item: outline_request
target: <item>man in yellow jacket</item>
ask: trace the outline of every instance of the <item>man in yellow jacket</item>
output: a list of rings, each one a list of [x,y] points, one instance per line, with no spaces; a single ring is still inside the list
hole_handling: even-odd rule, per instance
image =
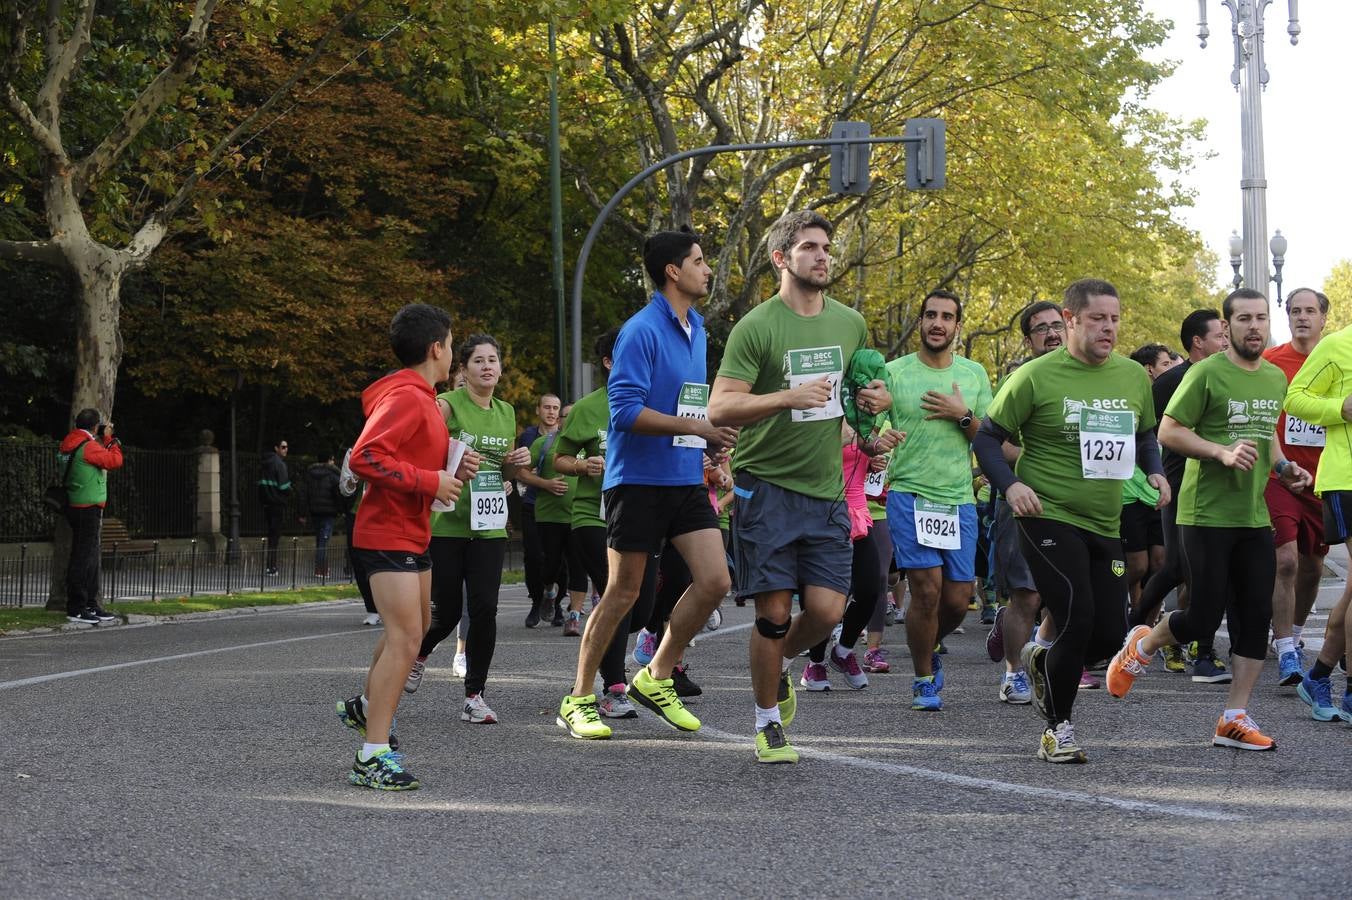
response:
[[[1330,544],[1343,541],[1352,552],[1352,326],[1325,337],[1316,345],[1291,382],[1284,404],[1285,412],[1326,430],[1326,441],[1316,472],[1315,491],[1323,502],[1325,540]],[[1331,674],[1352,638],[1352,618],[1347,615],[1352,594],[1351,579],[1329,616],[1323,645],[1313,666],[1303,677],[1296,693],[1310,706],[1313,719],[1328,722],[1336,717],[1352,724],[1352,694],[1345,694],[1339,707],[1331,699]]]

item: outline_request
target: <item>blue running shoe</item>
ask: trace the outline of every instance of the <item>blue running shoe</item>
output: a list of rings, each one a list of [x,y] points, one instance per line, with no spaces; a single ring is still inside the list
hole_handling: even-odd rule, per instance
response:
[[[657,647],[657,635],[643,627],[638,633],[633,654],[634,660],[641,666],[645,666],[653,660]]]
[[[942,700],[935,682],[933,678],[918,678],[913,681],[913,700],[911,708],[918,711],[940,711],[943,707]]]
[[[943,689],[945,679],[944,679],[942,659],[940,654],[936,652],[932,656],[932,670],[934,685],[936,691]]]
[[[1311,707],[1311,717],[1317,721],[1331,721],[1340,714],[1338,709],[1333,706],[1331,699],[1331,683],[1329,678],[1312,679],[1306,674],[1297,688],[1297,693],[1301,700]]]
[[[1279,658],[1279,678],[1278,685],[1283,686],[1294,686],[1300,684],[1303,678],[1303,668],[1299,650],[1291,650],[1282,653]]]
[[[1341,706],[1337,711],[1337,716],[1350,725],[1352,725],[1352,693],[1345,693]]]

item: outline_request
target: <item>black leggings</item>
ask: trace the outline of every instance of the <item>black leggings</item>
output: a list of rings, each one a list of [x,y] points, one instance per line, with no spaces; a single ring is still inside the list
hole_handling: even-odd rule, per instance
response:
[[[1108,658],[1122,645],[1127,629],[1127,588],[1125,578],[1125,556],[1120,539],[1096,534],[1068,524],[1044,518],[1016,517],[1021,549],[1044,606],[1059,629],[1046,655],[1047,711],[1050,725],[1070,719],[1085,661]]]
[[[585,592],[587,587],[587,574],[582,563],[574,553],[571,538],[572,528],[567,524],[548,522],[537,522],[536,526],[540,538],[543,557],[542,582],[545,586],[556,584],[571,591]],[[566,599],[558,598],[556,604],[562,600],[566,608]]]
[[[1189,588],[1189,605],[1187,611],[1175,611],[1169,618],[1169,628],[1179,643],[1212,638],[1225,615],[1228,619],[1232,654],[1256,660],[1265,660],[1272,610],[1271,601],[1275,578],[1275,554],[1273,532],[1269,527],[1230,528],[1180,525],[1184,572]]]
[[[430,625],[419,650],[419,657],[426,657],[442,641],[454,632],[460,621],[463,609],[467,607],[470,623],[466,638],[467,672],[464,685],[466,698],[483,691],[496,647],[496,620],[506,542],[503,538],[484,539],[432,536],[429,548],[432,565],[431,597],[433,606]]]
[[[885,531],[886,523],[875,523],[868,534],[853,542],[853,553],[851,590],[851,599],[845,610],[839,642],[843,648],[852,649],[872,618],[881,596],[886,577],[879,559],[878,544],[873,535],[880,525]],[[810,657],[813,662],[824,662],[829,637],[810,649]]]
[[[626,682],[625,661],[629,637],[649,617],[653,600],[652,583],[657,573],[654,559],[650,558],[637,601],[617,626],[600,664],[600,673],[607,688]],[[572,530],[572,550],[586,576],[590,578],[598,593],[603,597],[608,585],[608,559],[606,547],[606,529],[602,526],[588,526]]]
[[[1183,564],[1180,531],[1176,522],[1177,502],[1172,502],[1161,511],[1162,527],[1165,551],[1165,560],[1162,568],[1152,573],[1144,582],[1137,606],[1131,610],[1129,622],[1132,627],[1140,625],[1153,625],[1153,621],[1146,621],[1148,615],[1161,604],[1170,592],[1184,584],[1185,576]],[[1214,636],[1213,632],[1197,639],[1199,644],[1199,655],[1206,655],[1211,649]],[[1176,489],[1173,496],[1178,497]]]

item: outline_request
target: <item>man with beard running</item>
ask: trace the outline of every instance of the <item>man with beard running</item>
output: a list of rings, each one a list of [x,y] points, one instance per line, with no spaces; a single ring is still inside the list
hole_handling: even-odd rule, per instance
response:
[[[1165,554],[1164,564],[1147,580],[1131,613],[1130,625],[1154,625],[1165,597],[1172,591],[1178,589],[1178,609],[1187,609],[1187,589],[1184,581],[1181,544],[1176,519],[1178,498],[1182,483],[1186,459],[1165,447],[1161,452],[1165,475],[1169,482],[1172,501],[1162,508],[1161,516]],[[1181,344],[1188,356],[1184,362],[1165,371],[1156,378],[1151,387],[1157,421],[1162,419],[1166,408],[1190,367],[1227,348],[1228,338],[1224,322],[1215,309],[1196,309],[1182,319],[1180,334]],[[1212,650],[1212,635],[1199,639],[1194,659],[1193,681],[1205,683],[1225,683],[1231,678],[1227,667]],[[1183,648],[1169,644],[1162,651],[1166,671],[1180,675],[1187,670]]]
[[[1187,458],[1177,515],[1190,598],[1188,610],[1171,613],[1152,628],[1143,624],[1133,628],[1107,669],[1108,691],[1124,698],[1157,651],[1168,644],[1198,640],[1215,633],[1223,616],[1227,618],[1234,674],[1224,711],[1213,730],[1212,745],[1247,750],[1273,750],[1276,745],[1248,714],[1248,703],[1266,657],[1275,569],[1272,523],[1263,497],[1269,469],[1294,493],[1309,486],[1312,478],[1301,466],[1284,458],[1274,435],[1288,384],[1282,371],[1261,357],[1269,338],[1268,300],[1262,293],[1241,287],[1226,298],[1222,310],[1229,329],[1229,348],[1192,367],[1168,406],[1158,431],[1161,443]]]
[[[1037,756],[1052,763],[1084,763],[1088,756],[1076,743],[1072,714],[1085,659],[1106,657],[1125,631],[1125,565],[1119,533],[1122,486],[1139,464],[1167,503],[1169,489],[1160,465],[1149,379],[1141,366],[1113,352],[1118,334],[1121,304],[1114,286],[1105,281],[1086,279],[1071,284],[1065,291],[1062,315],[1068,329],[1067,346],[1025,364],[1012,374],[994,401],[973,445],[982,468],[993,487],[1004,493],[1017,519],[1022,553],[1056,631],[1050,647],[1025,644],[1024,663],[1034,681],[1035,699],[1046,720]],[[1006,461],[1001,446],[1013,436],[1022,448],[1014,471]]]
[[[918,351],[888,363],[887,372],[892,401],[891,422],[907,438],[892,454],[887,510],[894,554],[898,567],[906,571],[912,599],[906,621],[907,640],[914,667],[912,710],[937,711],[943,708],[940,692],[945,682],[936,645],[963,622],[975,577],[977,519],[970,463],[970,443],[991,400],[988,377],[981,365],[956,355],[952,348],[962,324],[962,302],[955,293],[937,289],[926,296],[920,310],[921,347]]]

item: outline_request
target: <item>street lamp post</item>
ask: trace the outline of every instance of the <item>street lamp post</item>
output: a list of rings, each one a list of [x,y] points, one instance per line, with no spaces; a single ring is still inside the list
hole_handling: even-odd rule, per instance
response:
[[[1244,278],[1241,272],[1244,254],[1244,240],[1236,231],[1232,231],[1232,235],[1228,238],[1228,244],[1230,256],[1230,261],[1234,274],[1232,281],[1233,286],[1236,290],[1243,284]]]
[[[1253,286],[1266,286],[1271,279],[1263,241],[1267,233],[1266,216],[1266,184],[1264,168],[1261,95],[1269,77],[1264,58],[1264,13],[1273,0],[1221,0],[1231,16],[1234,56],[1230,80],[1239,92],[1241,100],[1243,267],[1243,282]],[[1288,0],[1288,25],[1286,29],[1292,44],[1296,44],[1301,30],[1298,21],[1297,0]],[[1206,0],[1199,0],[1199,37],[1202,49],[1206,47],[1210,33],[1207,22]]]
[[[1272,260],[1274,271],[1273,280],[1277,288],[1276,292],[1277,306],[1281,306],[1283,301],[1282,286],[1282,271],[1288,246],[1287,239],[1278,228],[1269,243],[1269,248],[1272,254]]]

